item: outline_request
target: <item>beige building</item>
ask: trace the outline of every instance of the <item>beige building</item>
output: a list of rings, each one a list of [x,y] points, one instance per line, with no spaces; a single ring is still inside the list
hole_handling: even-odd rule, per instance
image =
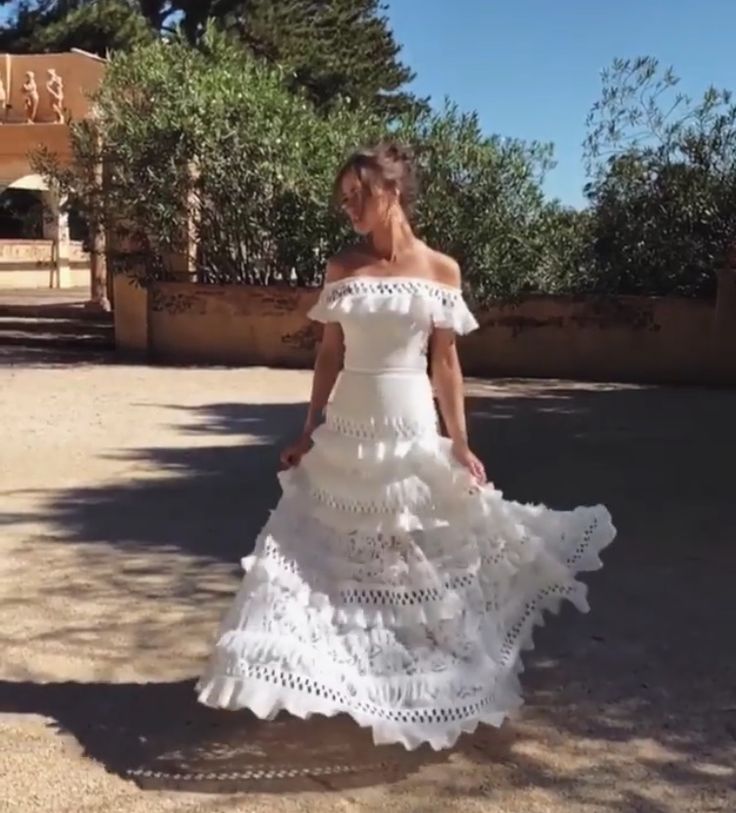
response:
[[[100,84],[105,70],[105,61],[87,53],[75,51],[71,53],[31,55],[0,55],[0,228],[0,288],[65,287],[88,286],[90,281],[90,257],[83,240],[85,230],[64,209],[58,197],[32,169],[29,155],[43,145],[64,159],[70,156],[69,122],[87,117],[90,111],[89,97]],[[54,72],[63,85],[63,102],[57,108],[65,122],[58,124],[52,91],[59,91],[54,82]],[[37,89],[37,109],[29,80],[30,73]]]

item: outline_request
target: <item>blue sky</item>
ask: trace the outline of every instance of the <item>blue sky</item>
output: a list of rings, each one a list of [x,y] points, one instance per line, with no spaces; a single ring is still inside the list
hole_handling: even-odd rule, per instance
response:
[[[580,206],[585,175],[580,156],[586,115],[599,94],[601,70],[616,57],[650,55],[673,67],[682,80],[681,88],[692,95],[699,95],[711,84],[736,90],[736,0],[489,0],[388,0],[389,15],[396,38],[403,46],[403,58],[416,72],[415,91],[439,101],[447,94],[464,109],[477,109],[485,130],[506,136],[555,142],[558,165],[547,180],[547,193],[569,204]]]
[[[388,14],[397,39],[403,45],[403,59],[418,73],[413,90],[440,102],[446,94],[467,110],[478,110],[484,130],[506,136],[554,142],[558,164],[547,180],[548,194],[574,206],[581,204],[585,177],[581,159],[585,117],[600,91],[600,71],[616,57],[651,55],[676,69],[685,91],[697,96],[710,84],[736,90],[736,0],[515,0],[387,0]],[[7,14],[7,7],[0,11],[0,19]]]

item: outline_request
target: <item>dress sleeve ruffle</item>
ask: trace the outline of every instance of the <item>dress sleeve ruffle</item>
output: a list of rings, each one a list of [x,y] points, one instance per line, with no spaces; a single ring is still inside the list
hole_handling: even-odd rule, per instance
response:
[[[383,280],[348,279],[333,283],[326,283],[317,300],[307,314],[310,319],[320,322],[339,322],[346,314],[396,313],[412,316],[418,320],[425,320],[434,327],[452,330],[459,335],[466,334],[478,328],[478,323],[466,303],[460,290],[422,280]]]

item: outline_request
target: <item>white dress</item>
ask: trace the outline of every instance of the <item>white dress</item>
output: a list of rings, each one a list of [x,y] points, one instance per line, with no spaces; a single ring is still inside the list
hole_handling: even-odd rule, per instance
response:
[[[314,444],[298,466],[279,475],[284,493],[257,540],[253,554],[242,560],[245,574],[237,596],[223,619],[211,659],[197,686],[201,703],[227,709],[248,708],[261,718],[271,718],[283,709],[296,716],[347,714],[372,730],[375,743],[401,743],[410,750],[427,741],[435,750],[449,747],[481,722],[498,726],[520,703],[520,652],[530,646],[533,625],[567,598],[586,612],[586,586],[574,579],[577,572],[600,568],[599,553],[616,535],[608,511],[602,506],[563,511],[508,501],[493,486],[479,487],[451,455],[449,439],[440,436],[427,367],[428,340],[434,325],[464,334],[478,326],[458,290],[420,279],[357,277],[326,285],[310,315],[314,320],[340,322],[345,336],[345,361],[323,424],[314,432]]]

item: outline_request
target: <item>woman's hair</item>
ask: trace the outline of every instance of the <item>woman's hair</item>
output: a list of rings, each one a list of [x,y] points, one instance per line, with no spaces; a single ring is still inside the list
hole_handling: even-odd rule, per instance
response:
[[[344,178],[349,172],[354,172],[359,179],[366,193],[370,194],[379,187],[395,187],[399,194],[399,202],[407,217],[411,216],[416,198],[417,188],[416,174],[412,155],[408,149],[397,144],[384,142],[370,148],[361,149],[354,152],[341,167],[336,177],[333,189],[333,200],[339,204],[342,192],[341,185]]]

